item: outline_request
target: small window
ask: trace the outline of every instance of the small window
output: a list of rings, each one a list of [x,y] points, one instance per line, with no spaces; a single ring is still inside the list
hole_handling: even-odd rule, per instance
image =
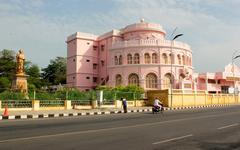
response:
[[[101,45],[101,51],[104,51],[105,45]]]
[[[96,51],[98,47],[97,46],[93,46],[93,50],[95,50]]]
[[[118,65],[118,57],[116,56],[114,57],[115,65]]]
[[[86,79],[90,79],[90,77],[86,77]]]
[[[90,62],[90,60],[86,60],[86,62]]]
[[[89,89],[85,89],[85,91],[89,91]]]
[[[104,80],[104,78],[101,78],[101,80]]]
[[[93,82],[96,83],[97,81],[97,77],[93,77]]]
[[[104,66],[104,62],[105,61],[101,60],[101,65]]]
[[[73,62],[75,62],[75,59],[73,59]]]
[[[119,58],[118,64],[121,65],[122,65],[122,55],[120,55]]]
[[[87,46],[88,45],[91,43],[87,42]]]
[[[74,79],[75,79],[75,76],[71,77]]]
[[[97,69],[97,64],[93,64],[93,69]]]
[[[208,83],[215,84],[217,82],[213,79],[208,79]]]

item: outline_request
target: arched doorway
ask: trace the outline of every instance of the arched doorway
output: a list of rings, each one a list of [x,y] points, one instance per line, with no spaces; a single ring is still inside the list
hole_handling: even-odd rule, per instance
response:
[[[166,89],[171,88],[171,77],[173,82],[173,76],[169,73],[168,73],[164,75],[163,84],[163,88]]]
[[[115,78],[115,84],[116,86],[120,86],[122,83],[122,76],[119,74],[117,74]]]

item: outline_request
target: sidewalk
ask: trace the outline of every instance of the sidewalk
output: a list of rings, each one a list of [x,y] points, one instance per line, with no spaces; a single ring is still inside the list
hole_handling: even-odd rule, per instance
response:
[[[61,117],[76,116],[95,115],[100,115],[115,114],[124,113],[123,109],[119,108],[99,108],[97,109],[88,109],[84,110],[84,109],[79,110],[75,109],[67,110],[49,110],[29,111],[8,111],[9,115],[10,116],[2,116],[2,115],[4,111],[0,111],[0,120],[7,119],[11,120],[12,119],[28,119],[35,118],[33,119],[40,118],[46,118]],[[219,104],[221,105],[216,105],[196,106],[191,106],[181,107],[169,108],[165,107],[164,110],[172,110],[191,109],[195,109],[213,107],[223,107],[230,106],[232,105],[225,104]],[[152,111],[152,107],[129,107],[128,109],[128,113],[145,112],[150,112]]]
[[[9,115],[10,116],[3,116],[1,115],[5,112],[4,111],[0,111],[0,120],[5,119],[21,119],[40,118],[47,118],[58,117],[77,116],[92,115],[96,115],[113,114],[124,113],[122,109],[120,108],[100,108],[96,109],[90,109],[82,110],[84,109],[79,110],[75,109],[67,110],[48,110],[30,111],[8,111]],[[139,112],[149,112],[151,111],[151,107],[131,107],[129,108],[128,109],[128,113]]]

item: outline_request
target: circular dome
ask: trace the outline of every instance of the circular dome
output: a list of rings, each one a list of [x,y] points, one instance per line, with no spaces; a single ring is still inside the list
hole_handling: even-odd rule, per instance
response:
[[[153,23],[150,23],[144,22],[144,19],[141,19],[139,23],[137,23],[129,25],[122,29],[122,33],[124,33],[136,31],[142,30],[147,31],[154,31],[161,32],[164,36],[166,33],[163,29],[161,25]]]

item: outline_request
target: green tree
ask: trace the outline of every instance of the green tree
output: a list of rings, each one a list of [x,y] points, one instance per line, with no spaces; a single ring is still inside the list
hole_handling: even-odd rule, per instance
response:
[[[12,78],[13,74],[14,76],[15,70],[15,52],[11,50],[3,49],[5,50],[0,51],[0,75],[5,77]]]
[[[10,80],[6,77],[0,77],[0,92],[2,92],[10,88],[11,84]]]
[[[50,64],[45,68],[41,70],[43,71],[41,75],[43,79],[47,81],[50,85],[56,85],[61,83],[62,84],[66,84],[66,58],[62,57],[58,57],[55,59],[50,61]]]
[[[11,81],[15,73],[15,52],[11,50],[3,49],[5,50],[0,51],[0,92],[6,91],[5,90],[10,88],[11,84]]]
[[[43,84],[43,82],[41,82],[40,75],[40,71],[39,67],[35,64],[30,63],[32,62],[27,62],[25,66],[25,71],[28,76],[29,74],[28,81],[28,86],[29,90],[32,90],[41,88]]]

